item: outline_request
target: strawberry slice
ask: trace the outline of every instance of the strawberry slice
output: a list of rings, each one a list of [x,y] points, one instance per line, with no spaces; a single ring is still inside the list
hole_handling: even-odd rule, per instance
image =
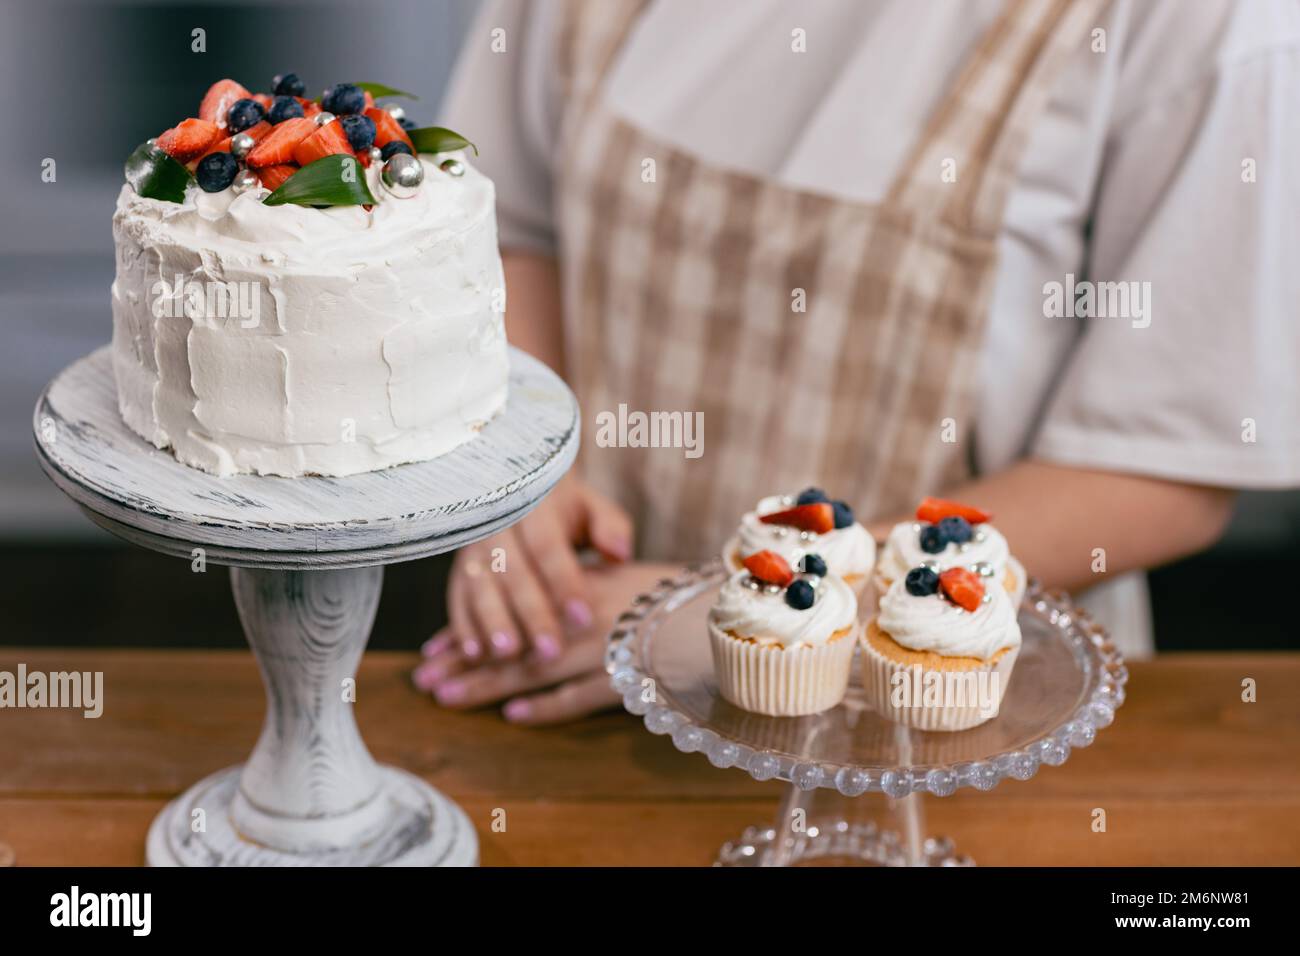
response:
[[[155,142],[157,146],[178,162],[185,163],[203,154],[221,135],[221,131],[216,124],[201,119],[189,118],[160,135]]]
[[[279,164],[261,168],[257,172],[262,185],[273,192],[298,171],[299,167],[289,164]]]
[[[212,85],[203,98],[199,111],[199,117],[224,129],[226,125],[226,118],[230,108],[237,100],[252,97],[251,93],[239,83],[231,79],[222,79]]]
[[[984,586],[979,576],[965,568],[955,567],[943,571],[939,576],[940,589],[949,600],[971,613],[977,610],[985,594]]]
[[[827,502],[817,502],[759,516],[761,523],[794,527],[804,531],[823,533],[831,532],[835,526],[833,505]]]
[[[354,155],[352,149],[340,123],[335,120],[316,129],[314,133],[298,143],[293,152],[293,158],[301,167],[329,155],[340,154]]]
[[[267,94],[261,93],[252,94],[250,98],[260,104],[265,111],[269,112],[273,103],[273,97]]]
[[[252,137],[254,142],[258,142],[275,128],[270,122],[263,120],[242,132]]]
[[[303,97],[294,97],[303,108],[305,117],[310,118],[323,111],[321,105],[314,100]]]
[[[368,109],[375,108],[375,101],[372,95],[369,91],[364,91],[364,103],[363,112]]]
[[[962,517],[972,524],[984,523],[991,520],[992,514],[975,507],[947,500],[931,497],[925,497],[917,508],[916,519],[934,524],[947,517]]]
[[[313,120],[302,118],[291,118],[276,125],[260,139],[246,157],[246,164],[254,169],[272,165],[286,164],[293,161],[294,148],[318,130]]]
[[[385,110],[371,107],[365,110],[364,114],[375,122],[376,132],[374,145],[381,148],[389,142],[398,139],[411,148],[413,155],[416,151],[413,142],[397,121]]]
[[[794,575],[785,559],[778,554],[769,550],[764,550],[746,557],[743,561],[744,566],[754,578],[765,583],[786,587],[793,581]]]

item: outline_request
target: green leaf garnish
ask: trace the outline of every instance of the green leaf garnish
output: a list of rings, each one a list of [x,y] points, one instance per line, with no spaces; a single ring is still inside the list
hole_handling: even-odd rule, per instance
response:
[[[334,206],[372,204],[376,202],[365,181],[364,169],[354,156],[335,154],[318,159],[298,171],[263,201],[265,205],[275,206],[288,203],[311,206]]]
[[[365,92],[369,92],[374,97],[400,97],[417,100],[420,98],[414,94],[397,89],[383,84],[375,83],[370,83],[358,82],[353,84]]]
[[[193,180],[190,171],[154,144],[142,143],[129,157],[125,165],[125,176],[138,195],[147,198],[183,204],[186,186]]]
[[[471,147],[477,157],[478,153],[477,146],[459,134],[449,129],[441,127],[424,127],[406,131],[419,153],[437,153],[450,152]]]

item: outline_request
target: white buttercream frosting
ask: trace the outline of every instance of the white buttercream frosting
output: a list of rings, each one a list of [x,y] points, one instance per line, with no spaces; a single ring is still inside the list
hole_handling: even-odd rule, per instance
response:
[[[761,499],[754,510],[743,515],[735,540],[742,559],[765,549],[782,555],[793,568],[804,554],[816,554],[822,557],[831,572],[841,576],[868,575],[875,564],[876,544],[864,527],[856,521],[847,527],[820,534],[813,532],[801,533],[799,529],[763,523],[760,517],[794,507],[793,497],[775,495]]]
[[[1009,554],[1009,546],[1004,536],[988,523],[981,523],[973,527],[975,535],[966,545],[950,543],[940,553],[932,554],[921,549],[919,532],[929,523],[916,521],[898,523],[891,531],[881,554],[878,571],[886,580],[893,582],[901,580],[911,569],[926,563],[933,563],[941,569],[952,567],[969,567],[978,563],[987,563],[994,570],[994,580],[1002,581]]]
[[[723,585],[710,613],[710,622],[722,631],[763,643],[778,643],[786,647],[798,644],[822,645],[836,632],[855,625],[858,605],[853,590],[839,577],[832,574],[821,578],[811,575],[798,576],[814,586],[815,598],[811,608],[798,610],[786,603],[784,590],[753,589],[746,583],[750,576],[746,570],[731,576]]]
[[[877,627],[901,646],[917,651],[932,651],[943,656],[976,658],[987,660],[1003,648],[1019,648],[1021,635],[1014,606],[1003,587],[986,586],[986,599],[973,613],[955,605],[942,595],[916,596],[907,592],[904,579],[898,578],[881,599]]]
[[[473,437],[506,402],[508,363],[503,314],[504,280],[498,249],[492,182],[467,164],[464,177],[448,176],[426,155],[424,184],[409,200],[388,197],[377,182],[378,164],[366,172],[372,192],[380,201],[370,211],[354,206],[319,209],[294,205],[264,206],[265,191],[205,193],[191,184],[181,205],[143,198],[125,184],[113,220],[117,257],[113,288],[113,357],[121,412],[129,427],[187,464],[218,474],[344,475],[437,457]],[[234,282],[257,319],[231,308],[159,316],[155,307],[163,283],[173,289],[178,275],[188,288]]]

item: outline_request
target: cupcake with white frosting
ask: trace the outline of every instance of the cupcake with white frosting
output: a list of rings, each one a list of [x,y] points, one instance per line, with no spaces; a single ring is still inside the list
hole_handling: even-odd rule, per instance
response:
[[[922,565],[932,565],[941,570],[953,567],[963,567],[989,580],[999,582],[1010,597],[1013,608],[1018,608],[1027,586],[1026,572],[1020,562],[1011,555],[1006,538],[990,523],[992,515],[978,508],[936,498],[925,498],[917,509],[916,520],[896,524],[888,536],[873,576],[877,595],[882,597],[895,582],[903,578],[912,569]]]
[[[861,640],[863,651],[862,681],[866,697],[879,712],[898,723],[929,731],[959,731],[979,725],[997,714],[1014,666],[1022,640],[1015,606],[1004,589],[959,566],[940,571],[934,564],[913,568],[883,594],[878,616],[865,627]]]
[[[743,569],[725,581],[707,619],[715,671],[723,698],[746,711],[773,716],[799,716],[827,710],[841,701],[847,688],[858,628],[855,592],[838,576],[827,573],[826,564],[817,555],[805,555],[801,563],[810,570],[796,573],[782,556],[766,549],[747,557]]]
[[[753,511],[744,514],[737,532],[725,546],[723,556],[731,571],[741,570],[747,557],[765,550],[780,554],[793,568],[805,554],[817,554],[824,560],[831,574],[839,575],[858,593],[869,583],[876,558],[876,544],[866,529],[855,520],[852,509],[844,501],[832,500],[820,488],[807,488],[797,496],[775,495],[761,499]]]

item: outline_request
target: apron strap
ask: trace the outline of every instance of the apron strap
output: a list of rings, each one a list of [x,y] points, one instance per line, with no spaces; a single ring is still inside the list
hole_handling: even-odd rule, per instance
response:
[[[1053,90],[1054,83],[1109,0],[1010,0],[975,48],[942,103],[929,120],[924,131],[888,193],[888,202],[923,218],[939,218],[957,228],[994,236],[999,231],[1007,198],[1015,182],[1021,156],[1034,125]],[[943,175],[949,167],[956,173],[955,182]]]
[[[560,19],[561,26],[557,50],[557,61],[561,85],[567,98],[584,110],[597,92],[634,22],[650,0],[566,0]]]

